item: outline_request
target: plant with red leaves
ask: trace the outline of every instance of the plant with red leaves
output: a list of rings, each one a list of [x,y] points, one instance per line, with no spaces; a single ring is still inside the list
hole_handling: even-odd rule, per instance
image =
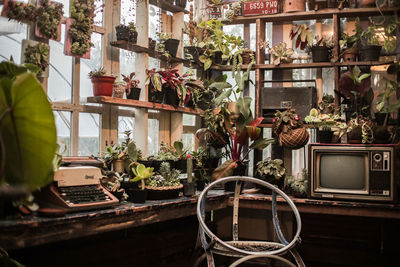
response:
[[[298,25],[297,24],[292,27],[289,37],[292,40],[297,36],[295,47],[298,48],[300,45],[300,49],[303,50],[308,46],[312,46],[314,38],[314,35],[312,31],[306,24],[302,24]]]

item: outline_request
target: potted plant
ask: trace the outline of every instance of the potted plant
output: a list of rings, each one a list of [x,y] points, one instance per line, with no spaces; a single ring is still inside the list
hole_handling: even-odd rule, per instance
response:
[[[185,58],[195,62],[199,64],[199,56],[203,54],[204,50],[197,45],[200,43],[204,40],[204,32],[203,28],[198,27],[196,22],[193,19],[193,4],[190,5],[189,22],[185,24],[185,28],[184,32],[189,35],[189,46],[184,46],[184,52]]]
[[[115,81],[116,77],[110,75],[106,75],[106,72],[103,67],[92,71],[90,71],[88,75],[92,82],[93,86],[93,95],[96,96],[112,96],[113,92],[113,85]]]
[[[115,27],[117,40],[122,40],[127,41],[131,43],[136,44],[137,40],[138,32],[137,32],[135,24],[132,22],[131,21],[128,25],[120,24]]]
[[[370,119],[366,118],[365,118],[360,115],[355,118],[351,119],[348,123],[347,128],[347,138],[349,143],[359,143],[368,144],[373,143],[374,139],[374,134],[373,123]]]
[[[296,197],[305,197],[307,196],[308,188],[308,174],[307,169],[302,169],[301,173],[298,173],[296,176],[292,177],[288,177],[287,182],[287,189],[290,193]]]
[[[377,30],[377,26],[373,24],[373,25],[368,26],[367,30],[364,30],[361,34],[360,38],[361,42],[360,54],[362,62],[363,61],[378,61],[379,59],[382,48],[379,41],[379,36],[376,30]]]
[[[1,16],[9,18],[9,20],[15,20],[24,23],[31,23],[36,21],[36,6],[32,3],[28,3],[26,4],[22,2],[13,1],[9,0],[5,0],[3,4],[3,10],[2,8]]]
[[[262,180],[270,183],[276,185],[278,188],[282,189],[283,188],[286,171],[285,167],[283,165],[283,161],[280,159],[274,159],[268,158],[265,160],[261,161],[256,164],[256,177]]]
[[[278,137],[279,142],[281,146],[291,149],[298,149],[306,145],[309,139],[309,135],[300,118],[293,109],[289,108],[283,112],[277,111],[273,119],[273,123],[272,130]]]
[[[30,40],[23,40],[22,51],[23,49],[23,57],[22,62],[27,63],[35,65],[39,68],[39,72],[37,74],[38,77],[48,77],[49,69],[48,70],[49,64],[50,47],[47,44]]]
[[[87,59],[90,58],[90,48],[94,46],[91,41],[91,37],[94,14],[95,13],[94,6],[94,0],[74,0],[71,6],[70,13],[70,17],[66,21],[66,37],[64,49],[64,54],[74,56],[85,58]]]
[[[166,162],[162,162],[159,170],[157,175],[147,181],[146,186],[147,191],[148,189],[148,200],[155,200],[176,198],[179,196],[179,192],[181,192],[183,187],[179,179],[180,171],[176,169],[171,169],[170,163]]]
[[[157,72],[154,68],[150,70],[146,70],[147,77],[146,78],[146,84],[148,81],[148,99],[150,102],[161,103],[163,102],[164,97],[164,93],[162,89],[162,77],[159,72]]]
[[[153,171],[154,169],[150,167],[146,167],[146,166],[142,164],[138,164],[136,167],[132,167],[132,171],[135,176],[131,181],[132,182],[139,182],[140,180],[141,184],[140,189],[133,189],[135,188],[128,189],[128,194],[130,198],[130,200],[134,203],[145,203],[146,200],[148,195],[148,190],[146,189],[145,182],[146,179],[150,179],[155,173]]]
[[[139,80],[135,80],[134,78],[135,76],[135,72],[133,72],[129,74],[129,76],[122,74],[123,80],[126,84],[126,95],[127,99],[139,100],[140,96],[141,88],[138,87],[140,82]]]
[[[336,126],[337,122],[340,118],[341,117],[337,114],[330,113],[326,114],[323,114],[318,110],[314,108],[312,110],[311,108],[309,115],[305,117],[305,122],[309,124],[312,124],[317,130],[317,142],[322,143],[330,143],[332,142],[333,132],[331,128],[331,127]]]
[[[112,166],[111,170],[118,173],[123,173],[125,169],[124,166],[124,158],[126,154],[123,146],[121,146],[114,144],[114,145],[106,147],[106,153],[104,157],[105,162],[110,165]]]
[[[174,153],[177,159],[177,160],[174,165],[174,167],[178,169],[183,173],[187,173],[187,167],[188,157],[190,157],[190,154],[187,153],[191,150],[191,146],[184,147],[184,145],[182,141],[180,139],[179,141],[175,141],[173,145],[174,149],[173,153]]]
[[[320,38],[317,36],[314,43],[311,47],[312,57],[313,62],[329,62],[330,60],[331,54],[333,47],[333,42],[332,38],[327,38],[323,36]]]
[[[275,65],[279,65],[282,63],[292,63],[293,61],[294,60],[290,57],[292,56],[294,51],[293,50],[292,48],[287,48],[287,47],[286,43],[282,42],[277,45],[269,49],[269,54],[272,55],[273,64]]]
[[[51,39],[58,41],[62,40],[61,39],[61,22],[63,14],[63,4],[47,0],[41,0],[37,3],[36,18],[36,28],[35,33],[37,37]]]
[[[115,81],[113,85],[113,91],[112,96],[116,98],[123,98],[124,92],[125,94],[126,87],[126,83],[123,81]]]
[[[341,58],[342,56],[344,62],[352,62],[357,61],[358,51],[357,47],[357,43],[359,39],[360,34],[355,33],[357,34],[350,35],[346,33],[342,33],[341,38],[339,42],[341,53]]]
[[[110,171],[105,174],[107,175],[100,179],[101,184],[110,192],[121,201],[126,200],[128,199],[128,195],[126,194],[125,189],[121,187],[121,184],[126,176],[124,173],[121,177],[118,172],[114,172]]]
[[[159,33],[159,43],[158,43],[156,48],[157,50],[158,51],[168,56],[176,57],[177,51],[180,41],[180,40],[172,38],[171,39],[172,35],[168,33]]]

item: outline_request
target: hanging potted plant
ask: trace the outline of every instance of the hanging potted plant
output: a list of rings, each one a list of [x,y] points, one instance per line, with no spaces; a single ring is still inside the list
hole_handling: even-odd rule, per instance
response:
[[[148,81],[148,101],[156,103],[162,103],[164,98],[164,93],[162,89],[163,80],[162,79],[163,77],[154,68],[150,70],[146,70],[147,77],[146,78],[146,84]]]
[[[64,48],[64,52],[66,55],[79,57],[87,59],[91,58],[90,57],[90,48],[94,46],[92,42],[90,41],[91,37],[94,14],[95,13],[94,6],[94,0],[74,0],[71,6],[70,17],[66,21],[66,35]]]
[[[113,85],[115,81],[116,77],[115,76],[107,75],[105,70],[103,69],[105,68],[101,68],[91,71],[90,71],[88,75],[92,82],[93,86],[93,95],[96,96],[112,96],[113,92]]]
[[[181,172],[179,170],[171,168],[170,163],[166,162],[162,162],[159,171],[158,169],[158,174],[147,180],[146,184],[146,188],[148,191],[148,200],[156,200],[177,198],[182,190],[183,186],[180,181],[179,176]]]
[[[41,0],[37,2],[36,17],[36,21],[35,34],[37,37],[56,40],[57,41],[61,41],[61,22],[63,14],[63,4],[47,0]]]
[[[273,64],[278,66],[279,65],[282,63],[292,63],[293,61],[294,60],[290,57],[292,56],[294,51],[293,50],[292,48],[287,48],[287,47],[286,43],[282,42],[277,45],[269,49],[269,54],[273,56],[272,57]]]
[[[115,27],[117,40],[122,40],[127,41],[136,45],[137,41],[138,32],[137,32],[135,24],[132,22],[131,21],[128,25],[120,24]]]
[[[379,59],[382,48],[379,41],[379,36],[376,31],[377,28],[376,25],[370,25],[366,30],[362,32],[360,37],[361,43],[360,53],[362,62],[363,61],[378,61]]]
[[[139,82],[141,81],[134,79],[135,75],[135,72],[133,72],[129,74],[129,76],[122,74],[123,80],[126,84],[126,95],[127,99],[139,100],[140,96],[141,88],[139,88]]]
[[[32,3],[28,3],[26,4],[22,2],[19,2],[11,0],[4,0],[3,4],[3,8],[1,14],[1,16],[8,18],[10,20],[15,20],[24,23],[32,23],[36,21],[36,6]]]
[[[22,62],[36,65],[39,69],[38,74],[37,72],[37,77],[48,77],[49,73],[49,63],[50,49],[49,45],[35,41],[31,40],[23,40],[22,47]]]

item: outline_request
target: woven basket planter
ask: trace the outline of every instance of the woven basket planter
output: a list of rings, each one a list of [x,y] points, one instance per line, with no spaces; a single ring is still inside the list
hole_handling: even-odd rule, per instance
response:
[[[286,132],[281,132],[279,135],[279,141],[280,145],[286,148],[293,149],[298,149],[305,146],[307,143],[309,139],[309,134],[305,127],[300,127],[302,128],[293,129]]]
[[[179,194],[182,190],[183,189],[183,185],[182,184],[178,186],[154,187],[146,186],[146,188],[148,192],[147,199],[150,200],[156,200],[171,199],[178,198]]]

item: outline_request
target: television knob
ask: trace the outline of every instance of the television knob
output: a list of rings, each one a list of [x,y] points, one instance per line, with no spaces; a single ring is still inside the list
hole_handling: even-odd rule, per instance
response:
[[[382,159],[382,155],[378,153],[377,153],[373,155],[373,158],[375,162],[380,162]]]

